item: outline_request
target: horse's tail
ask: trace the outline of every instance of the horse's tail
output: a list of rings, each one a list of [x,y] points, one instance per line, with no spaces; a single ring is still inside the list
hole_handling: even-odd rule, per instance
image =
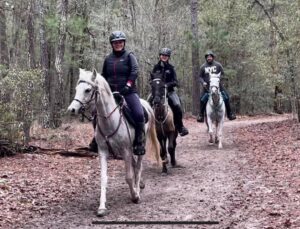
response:
[[[152,149],[152,153],[158,163],[160,162],[160,145],[157,137],[155,123],[155,117],[152,110],[151,115],[151,117],[149,125],[149,135],[148,135],[150,139],[149,139],[152,144],[152,145],[154,148],[154,153]]]
[[[155,118],[153,110],[149,104],[149,103],[143,100],[142,99],[142,104],[146,109],[147,111],[149,116],[149,120],[147,134],[147,141],[146,139],[147,145],[147,151],[151,151],[151,156],[153,156],[159,164],[160,160],[160,145],[157,137],[155,123]]]

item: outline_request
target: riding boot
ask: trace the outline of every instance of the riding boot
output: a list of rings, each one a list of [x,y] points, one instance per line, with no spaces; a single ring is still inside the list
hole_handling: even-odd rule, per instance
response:
[[[174,119],[174,123],[176,128],[181,136],[184,136],[188,134],[189,132],[187,128],[185,126],[184,128],[183,121],[182,122],[183,115],[182,110],[180,106],[175,106],[173,109]]]
[[[207,102],[201,100],[200,103],[200,112],[198,117],[197,118],[197,122],[199,122],[203,123],[204,121],[204,115],[206,107]]]
[[[145,123],[143,122],[139,122],[137,123],[136,124],[135,133],[134,150],[134,154],[137,155],[144,155],[145,153],[145,140],[146,142],[145,135]]]
[[[89,145],[89,150],[93,152],[98,152],[98,147],[97,143],[95,139],[95,137],[93,137],[93,138]]]
[[[236,119],[235,113],[234,115],[232,112],[231,107],[229,101],[229,99],[228,99],[224,100],[224,101],[226,109],[227,116],[229,120],[233,120]]]

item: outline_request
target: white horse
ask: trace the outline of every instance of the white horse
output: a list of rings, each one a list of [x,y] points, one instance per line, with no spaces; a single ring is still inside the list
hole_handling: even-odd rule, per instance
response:
[[[106,207],[106,193],[108,180],[107,167],[107,161],[109,153],[113,151],[115,154],[122,155],[123,160],[125,161],[126,175],[125,177],[130,189],[131,198],[134,203],[140,203],[140,187],[142,168],[142,160],[143,156],[135,156],[133,153],[133,142],[135,137],[135,133],[134,129],[123,116],[122,109],[123,105],[116,103],[114,96],[106,80],[94,70],[93,72],[80,69],[79,79],[77,84],[75,97],[67,110],[74,114],[78,114],[84,105],[91,101],[95,102],[97,113],[97,124],[95,132],[95,136],[98,147],[98,152],[100,155],[101,177],[101,186],[100,205],[97,212],[97,216],[106,216],[109,212]],[[155,127],[155,120],[153,111],[149,103],[141,99],[141,102],[148,114],[149,119],[145,126],[146,138],[146,152],[153,148],[152,152],[158,161],[159,159],[160,147],[157,139]]]
[[[215,135],[215,143],[217,143],[220,150],[223,146],[222,145],[222,133],[223,125],[225,117],[225,105],[220,90],[220,77],[221,73],[218,74],[210,73],[210,80],[209,97],[208,102],[206,108],[207,119],[208,131],[210,136],[209,143],[212,144],[214,143],[213,137],[214,133],[213,128],[213,123],[215,123],[216,134]]]

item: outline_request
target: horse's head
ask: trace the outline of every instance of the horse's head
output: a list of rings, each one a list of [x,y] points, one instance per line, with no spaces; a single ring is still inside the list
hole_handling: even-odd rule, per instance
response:
[[[152,74],[151,86],[151,91],[153,99],[153,102],[155,106],[157,106],[163,104],[165,100],[165,96],[166,92],[165,83],[162,78],[161,74]]]
[[[220,77],[221,73],[217,74],[210,73],[210,93],[214,102],[214,103],[218,103],[220,98]]]
[[[79,79],[77,83],[75,96],[68,108],[68,111],[72,113],[72,114],[76,114],[84,112],[86,108],[86,106],[88,106],[92,103],[94,103],[94,100],[96,95],[95,94],[98,89],[98,87],[96,83],[97,76],[99,75],[95,69],[93,72],[84,70],[85,69],[79,69]]]

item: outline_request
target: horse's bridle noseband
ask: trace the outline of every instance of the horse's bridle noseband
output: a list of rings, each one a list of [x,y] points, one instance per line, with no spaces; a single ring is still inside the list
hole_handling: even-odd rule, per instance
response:
[[[85,113],[86,110],[88,110],[87,107],[94,99],[95,101],[97,90],[94,89],[95,87],[96,86],[91,83],[87,81],[81,80],[79,80],[77,84],[77,85],[81,83],[85,83],[91,85],[93,88],[92,94],[90,98],[87,102],[83,102],[78,99],[74,98],[73,101],[75,101],[79,103],[80,103],[81,107],[80,107],[78,112],[84,117],[90,121],[94,120],[93,119],[92,113],[89,118]]]
[[[209,91],[209,93],[212,99],[213,103],[213,104],[212,104],[215,109],[219,109],[221,107],[223,99],[222,101],[221,98],[222,95],[220,91],[218,86],[213,85],[213,86],[212,85]],[[214,97],[212,96],[216,94],[220,95],[219,96],[219,100],[217,105],[214,104],[214,98],[213,100]],[[217,89],[216,93],[212,93],[211,90],[212,87],[214,87]]]
[[[169,111],[168,109],[167,94],[167,90],[168,89],[164,88],[164,98],[165,100],[163,104],[161,105],[165,108],[164,109],[166,108],[167,110],[165,115],[163,119],[162,120],[158,120],[156,116],[155,119],[155,121],[160,124],[162,125],[166,122],[168,115]],[[158,78],[156,78],[152,80],[153,82],[158,81],[162,81],[162,79]],[[160,105],[158,105],[153,105],[154,112],[159,106]]]
[[[103,138],[104,138],[108,148],[109,152],[111,152],[116,159],[116,156],[108,139],[115,135],[120,127],[122,122],[123,116],[122,110],[124,105],[124,98],[122,95],[122,100],[117,105],[108,115],[103,115],[97,114],[97,118],[98,117],[106,119],[109,119],[114,112],[119,108],[120,114],[120,116],[117,128],[111,133],[109,135],[105,135],[98,122],[97,121],[97,126],[100,133]],[[77,83],[86,83],[92,86],[93,90],[90,100],[85,103],[77,99],[72,99],[78,102],[83,106],[81,107],[85,107],[85,104],[89,104],[91,101],[95,100],[95,105],[97,102],[97,94],[99,94],[99,92],[96,86],[88,81],[81,80]],[[127,127],[127,131],[129,135],[130,140],[131,139],[128,125],[125,121],[125,123]],[[113,92],[113,94],[119,94],[119,92]]]

